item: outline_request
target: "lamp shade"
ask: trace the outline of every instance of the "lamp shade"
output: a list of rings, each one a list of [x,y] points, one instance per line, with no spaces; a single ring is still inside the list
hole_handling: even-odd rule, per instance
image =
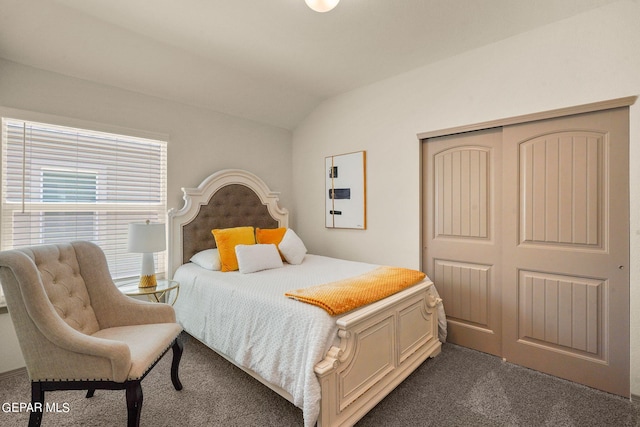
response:
[[[304,0],[308,7],[317,12],[326,12],[332,10],[339,2],[339,0]]]
[[[166,237],[165,224],[161,223],[152,223],[148,221],[144,223],[130,223],[128,230],[128,252],[145,253],[152,253],[162,251],[166,249]]]

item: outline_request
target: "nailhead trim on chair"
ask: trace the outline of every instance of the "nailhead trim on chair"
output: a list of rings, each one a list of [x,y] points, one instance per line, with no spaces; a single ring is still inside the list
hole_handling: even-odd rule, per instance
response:
[[[173,345],[174,341],[180,336],[179,332],[171,341],[169,345],[167,346],[161,351],[159,356],[152,362],[147,370],[143,372],[141,376],[133,378],[127,378],[127,381],[132,381],[139,380],[145,377],[148,373],[154,366],[164,355]],[[113,380],[101,378],[100,379],[94,378],[77,379],[73,378],[69,378],[65,379],[33,379],[30,381],[51,382],[78,381],[113,381]]]
[[[139,380],[145,377],[147,374],[172,346],[175,341],[180,335],[182,331],[172,339],[170,344],[165,348],[155,360],[151,363],[149,368],[140,376],[136,378],[128,378],[128,380]]]

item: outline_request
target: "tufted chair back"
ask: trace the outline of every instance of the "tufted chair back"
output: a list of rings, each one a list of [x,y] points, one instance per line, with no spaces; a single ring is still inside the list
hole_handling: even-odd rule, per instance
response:
[[[92,307],[90,297],[76,257],[75,250],[71,244],[43,246],[34,249],[24,249],[24,253],[32,259],[40,277],[41,282],[47,297],[53,308],[63,321],[72,328],[82,333],[89,335],[93,334],[100,329],[95,313]]]
[[[76,244],[45,245],[2,252],[0,259],[0,278],[12,319],[29,374],[31,379],[56,378],[72,378],[74,372],[89,378],[90,367],[79,364],[81,360],[80,353],[62,353],[65,357],[59,358],[60,348],[57,343],[66,341],[71,330],[79,332],[84,335],[91,335],[102,329],[91,301],[104,299],[97,294],[98,290],[93,291],[94,295],[90,294],[84,276],[88,274],[89,266],[109,271],[100,249],[93,245]],[[102,360],[104,371],[113,371],[111,364]],[[84,273],[78,256],[88,258],[84,263]]]

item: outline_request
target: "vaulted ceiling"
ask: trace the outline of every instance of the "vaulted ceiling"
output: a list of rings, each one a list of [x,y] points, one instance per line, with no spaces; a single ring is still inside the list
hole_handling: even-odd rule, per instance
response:
[[[0,0],[0,57],[37,68],[217,111],[288,129],[292,129],[320,103],[331,96],[572,16],[618,0],[342,0],[334,10],[326,13],[313,12],[300,0]]]

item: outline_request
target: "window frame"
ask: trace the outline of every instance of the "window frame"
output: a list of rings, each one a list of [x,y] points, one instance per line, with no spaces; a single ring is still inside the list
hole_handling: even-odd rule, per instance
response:
[[[35,212],[39,211],[42,215],[40,230],[44,229],[44,212],[92,212],[95,216],[104,215],[116,215],[120,212],[154,212],[159,221],[166,223],[167,201],[168,135],[103,126],[80,121],[28,113],[20,114],[7,114],[6,109],[0,107],[0,117],[2,117],[0,141],[0,226],[3,226],[6,216],[24,209],[25,204],[24,200],[17,202],[6,200],[7,171],[5,165],[6,147],[8,143],[6,130],[9,122],[23,122],[63,129],[69,127],[73,131],[117,138],[129,142],[143,141],[147,144],[156,144],[159,151],[160,167],[156,179],[152,182],[159,187],[152,200],[134,202],[128,201],[108,202],[104,197],[100,201],[100,195],[109,191],[100,180],[104,178],[99,171],[90,168],[79,167],[74,170],[54,164],[43,167],[40,171],[40,202],[29,201],[28,206],[30,211]],[[45,174],[49,170],[79,174],[86,173],[95,175],[95,185],[96,201],[49,202],[45,201]],[[164,276],[167,264],[167,252],[156,253],[159,278]],[[10,249],[13,241],[13,228],[8,236],[4,227],[0,242],[0,250]],[[130,282],[133,276],[116,278],[116,282]],[[7,306],[0,286],[0,307]],[[112,219],[107,219],[108,224],[117,223]],[[94,220],[93,230],[97,224]],[[135,274],[140,274],[137,269]]]

